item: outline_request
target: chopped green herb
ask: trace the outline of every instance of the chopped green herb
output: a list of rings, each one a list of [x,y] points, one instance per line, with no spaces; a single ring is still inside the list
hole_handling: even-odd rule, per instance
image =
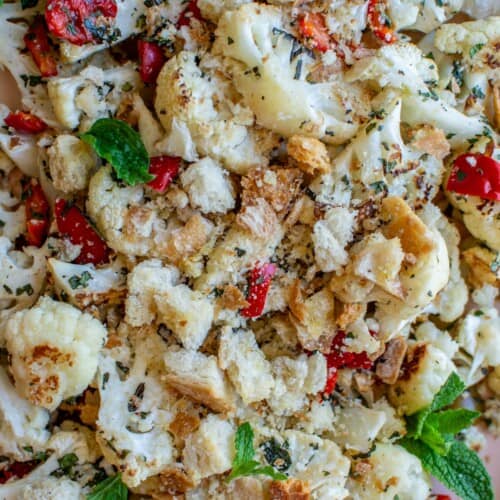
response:
[[[387,186],[385,182],[383,181],[379,181],[372,183],[369,185],[371,189],[373,189],[375,192],[377,194],[385,192],[387,190]]]
[[[479,99],[483,99],[486,97],[484,93],[481,88],[477,85],[472,88],[472,92],[471,90],[473,96]]]
[[[288,470],[291,464],[291,458],[289,453],[286,447],[286,442],[284,445],[280,445],[274,437],[269,440],[264,442],[260,446],[263,450],[264,456],[269,465],[273,466],[276,469],[281,472]]]
[[[474,45],[470,48],[469,53],[470,58],[472,58],[483,48],[484,44],[483,43],[479,43]]]
[[[78,275],[74,275],[70,277],[68,281],[72,289],[85,288],[86,288],[89,281],[93,278],[91,274],[87,271],[84,271],[80,276]]]
[[[28,283],[22,287],[17,288],[16,291],[16,296],[19,296],[25,293],[29,296],[33,295],[34,291],[31,285],[31,284]]]

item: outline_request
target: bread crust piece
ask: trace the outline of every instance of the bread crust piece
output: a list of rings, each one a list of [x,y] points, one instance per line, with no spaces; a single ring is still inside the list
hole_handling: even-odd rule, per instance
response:
[[[393,384],[397,381],[401,367],[405,357],[408,346],[404,337],[395,337],[387,343],[385,351],[379,359],[377,363],[376,374],[385,384]]]
[[[285,481],[272,481],[269,488],[270,500],[308,500],[311,498],[310,489],[307,481],[303,481],[291,478]]]
[[[327,173],[330,169],[330,159],[325,144],[319,140],[311,137],[294,135],[288,139],[287,149],[288,155],[294,160],[298,168],[304,172],[311,175],[319,175]]]

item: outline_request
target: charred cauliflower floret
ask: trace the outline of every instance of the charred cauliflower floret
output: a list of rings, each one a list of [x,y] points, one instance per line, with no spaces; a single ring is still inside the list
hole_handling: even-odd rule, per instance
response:
[[[11,357],[11,370],[15,380],[16,388],[23,396],[35,405],[54,410],[63,400],[80,394],[91,382],[97,369],[98,354],[106,339],[106,329],[98,320],[68,304],[57,302],[48,297],[42,297],[34,307],[15,313],[7,322],[5,335],[7,348]]]

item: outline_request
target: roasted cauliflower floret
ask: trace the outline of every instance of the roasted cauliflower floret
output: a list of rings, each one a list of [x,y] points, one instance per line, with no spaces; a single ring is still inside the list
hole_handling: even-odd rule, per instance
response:
[[[14,377],[17,391],[35,405],[54,410],[63,400],[80,394],[91,382],[97,369],[98,354],[106,339],[106,329],[98,320],[68,304],[57,302],[48,297],[42,297],[34,307],[15,313],[7,322],[5,334],[7,348],[11,357],[11,370]]]
[[[399,446],[389,444],[377,443],[375,449],[371,452],[369,457],[360,459],[353,463],[353,471],[347,486],[354,500],[373,498],[391,500],[396,496],[402,500],[426,500],[431,492],[431,483],[418,458]]]
[[[418,343],[409,348],[405,362],[402,368],[402,372],[397,382],[389,388],[389,400],[398,410],[400,414],[410,415],[429,405],[435,395],[446,381],[451,373],[455,371],[454,365],[445,352],[429,343]]]
[[[366,104],[356,85],[329,83],[311,83],[306,80],[314,61],[310,56],[287,31],[290,27],[285,24],[280,8],[250,2],[233,11],[226,11],[220,20],[216,32],[217,39],[214,50],[236,61],[231,67],[232,76],[246,103],[256,115],[257,123],[279,134],[289,137],[295,134],[320,138],[330,143],[341,144],[354,135],[358,127],[359,115],[367,113]]]
[[[181,176],[181,182],[188,195],[193,208],[198,209],[203,213],[225,213],[234,208],[235,204],[233,189],[227,174],[215,161],[210,158],[204,158],[190,166]]]
[[[210,67],[200,69],[197,53],[184,51],[172,58],[165,64],[158,78],[155,108],[161,122],[170,137],[164,145],[169,147],[168,153],[180,156],[189,161],[196,160],[198,155],[206,155],[222,162],[227,169],[240,173],[245,172],[249,168],[267,162],[261,152],[260,140],[251,128],[254,120],[252,112],[238,101],[239,97],[229,81],[213,71]],[[186,147],[186,143],[192,143],[192,147]],[[172,133],[177,140],[173,140]]]
[[[50,172],[54,187],[59,190],[65,193],[69,193],[85,189],[88,185],[91,175],[97,164],[97,158],[91,147],[73,135],[63,134],[56,137],[53,143],[47,151]]]

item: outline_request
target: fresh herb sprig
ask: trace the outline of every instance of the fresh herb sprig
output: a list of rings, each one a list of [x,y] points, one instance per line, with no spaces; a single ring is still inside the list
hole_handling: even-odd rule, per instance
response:
[[[87,496],[87,500],[128,500],[128,490],[124,483],[122,482],[120,473],[109,477],[95,486],[95,487]]]
[[[81,139],[91,145],[99,156],[109,162],[115,171],[117,178],[132,186],[141,183],[145,183],[155,178],[149,172],[149,156],[138,132],[124,122],[116,119],[108,118],[103,118],[97,120],[88,131],[81,135]]]
[[[227,477],[227,481],[231,481],[237,477],[262,474],[270,477],[276,480],[285,480],[288,478],[285,474],[278,472],[271,466],[263,466],[258,462],[254,460],[255,450],[253,445],[254,433],[249,423],[247,421],[238,427],[235,437],[235,456],[233,460],[231,474]]]
[[[475,452],[469,449],[463,442],[456,439],[456,434],[470,426],[480,413],[465,409],[444,409],[459,397],[465,389],[465,385],[458,375],[453,373],[434,397],[432,404],[407,418],[408,434],[397,443],[421,460],[424,469],[465,500],[494,500],[491,479],[482,462]]]

